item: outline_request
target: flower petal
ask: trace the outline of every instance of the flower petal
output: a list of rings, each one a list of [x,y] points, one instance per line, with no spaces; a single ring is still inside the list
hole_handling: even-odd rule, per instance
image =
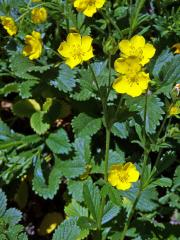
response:
[[[124,54],[128,56],[130,56],[131,50],[131,44],[129,40],[122,40],[121,42],[120,40],[119,47],[120,51]]]
[[[106,0],[96,0],[95,3],[96,8],[100,8],[104,5],[105,1]]]
[[[84,15],[89,16],[87,17],[92,17],[94,13],[98,12],[97,11],[96,7],[93,3],[93,5],[88,5],[86,9],[83,11]]]
[[[89,36],[82,36],[81,45],[82,43],[82,50],[84,51],[88,51],[91,47],[91,46],[93,39]]]
[[[59,54],[60,54],[64,57],[70,57],[71,55],[71,51],[70,47],[68,43],[64,41],[64,42],[61,43],[58,49]]]
[[[122,191],[127,190],[131,187],[132,183],[128,182],[122,182],[120,180],[116,186],[117,189],[120,190],[124,190]]]
[[[145,40],[143,36],[137,35],[135,35],[135,36],[131,38],[130,42],[133,48],[137,49],[140,48],[144,48],[145,44]]]
[[[69,33],[67,37],[67,42],[68,44],[73,45],[73,44],[76,45],[81,45],[81,37],[79,33]]]

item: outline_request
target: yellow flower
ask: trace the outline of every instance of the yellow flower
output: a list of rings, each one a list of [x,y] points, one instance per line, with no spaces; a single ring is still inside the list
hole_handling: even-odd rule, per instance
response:
[[[125,75],[121,76],[115,80],[114,84],[113,82],[113,87],[116,92],[121,93],[125,93],[133,97],[135,97],[139,96],[148,88],[148,84],[150,80],[149,76],[150,75],[144,72],[138,72],[137,74],[133,76],[129,75]]]
[[[96,14],[97,10],[97,9],[102,8],[103,4],[104,6],[105,0],[75,0],[74,3],[74,7],[78,10],[76,11],[83,12],[83,14],[89,17],[92,17],[95,12]]]
[[[129,40],[124,40],[120,41],[119,46],[119,48],[122,53],[122,57],[124,57],[126,58],[131,56],[134,57],[138,58],[141,65],[143,66],[150,61],[150,59],[154,56],[155,52],[155,49],[153,45],[148,43],[145,43],[145,41],[144,37],[139,35],[135,35]]]
[[[139,63],[138,59],[133,57],[128,57],[130,58],[120,58],[116,59],[115,64],[114,62],[114,67],[117,72],[123,74],[134,75],[141,70],[141,65]]]
[[[3,16],[1,16],[0,19],[4,28],[5,30],[6,28],[7,33],[11,36],[15,35],[17,32],[17,28],[13,19],[14,18]]]
[[[113,87],[116,92],[121,93],[125,93],[133,97],[136,97],[140,95],[148,88],[148,84],[150,80],[149,75],[142,71],[141,70],[141,66],[138,61],[138,59],[133,57],[128,57],[130,58],[118,58],[115,62],[114,66],[116,71],[120,73],[121,74],[114,82],[112,87]]]
[[[129,162],[125,164],[116,164],[111,166],[108,177],[108,180],[110,184],[120,190],[127,190],[131,187],[132,183],[138,181],[139,175],[139,173],[135,166],[135,165],[130,162]]]
[[[94,56],[93,54],[92,41],[93,39],[89,36],[82,36],[81,38],[80,34],[76,33],[69,33],[67,37],[67,41],[62,42],[59,47],[58,50],[59,54],[61,54],[66,59],[65,63],[72,68],[73,68],[84,61],[88,61],[90,59]]]
[[[170,107],[169,111],[169,115],[171,116],[180,114],[180,101],[177,101],[174,105]]]
[[[41,8],[34,8],[31,12],[31,19],[33,23],[38,24],[45,22],[47,19],[47,12],[45,8],[43,7]]]
[[[176,48],[175,52],[173,53],[180,54],[180,43],[177,43],[173,45],[172,48]]]
[[[30,60],[36,59],[39,58],[42,52],[42,45],[41,34],[38,32],[34,31],[33,30],[32,35],[26,35],[25,40],[26,45],[23,50],[23,54],[24,56],[28,56]]]

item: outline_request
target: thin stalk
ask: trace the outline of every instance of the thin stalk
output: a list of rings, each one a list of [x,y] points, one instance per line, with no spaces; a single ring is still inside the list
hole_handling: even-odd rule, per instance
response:
[[[155,171],[159,163],[163,150],[164,149],[161,149],[158,154],[156,159],[152,172],[154,169]],[[170,117],[167,124],[167,130],[171,122],[171,117]],[[164,125],[163,122],[161,126],[163,125],[164,127],[166,121],[164,121]],[[164,141],[166,140],[166,136],[165,134]],[[167,121],[167,116],[166,119]]]
[[[108,164],[109,154],[110,138],[110,134],[111,130],[107,128],[106,129],[106,144],[105,155],[104,170],[104,179],[107,183],[108,179]],[[103,213],[106,201],[106,197],[104,195],[102,198],[101,205],[100,213],[99,215],[98,228],[99,232],[101,229],[101,225]]]
[[[144,151],[144,156],[142,170],[140,182],[140,184],[137,195],[134,201],[130,212],[127,220],[124,226],[124,228],[120,238],[120,240],[124,240],[125,236],[130,224],[135,211],[135,209],[141,195],[141,193],[143,189],[143,181],[145,170],[145,168],[147,164],[148,159],[149,151],[150,150],[146,149],[146,123],[147,107],[147,92],[146,94],[144,114],[144,144],[145,142]]]
[[[109,95],[110,94],[111,88],[111,54],[109,54],[108,59],[108,60],[109,74],[108,85],[107,100]]]
[[[105,14],[103,11],[100,11],[100,12],[104,19],[109,21],[114,27],[118,32],[121,38],[123,38],[122,32],[121,31],[117,24],[111,17],[107,11],[106,12]]]

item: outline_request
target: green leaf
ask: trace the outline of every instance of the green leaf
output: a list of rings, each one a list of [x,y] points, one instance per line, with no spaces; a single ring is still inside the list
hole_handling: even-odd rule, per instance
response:
[[[39,104],[36,100],[32,99],[24,99],[26,100],[21,100],[17,102],[14,104],[13,105],[13,109],[12,109],[14,114],[20,117],[31,117],[32,114],[37,111],[40,111],[41,108]]]
[[[6,96],[11,93],[14,92],[18,92],[18,83],[14,82],[15,83],[10,83],[5,85],[5,86],[0,89],[0,95],[2,95]]]
[[[76,86],[75,75],[76,71],[70,68],[65,64],[61,64],[59,71],[59,74],[56,80],[54,81],[52,81],[52,85],[53,85],[59,89],[59,90],[64,92],[68,92],[72,91],[75,86]]]
[[[24,98],[28,98],[32,97],[32,87],[34,87],[37,83],[39,81],[35,80],[27,80],[29,81],[25,81],[19,84],[18,83],[18,88],[19,94],[24,100]]]
[[[11,225],[15,225],[19,222],[20,222],[22,218],[22,214],[21,211],[18,210],[14,208],[10,208],[7,210],[6,211],[3,217],[3,218],[5,221],[7,223]]]
[[[79,137],[91,136],[95,134],[99,129],[100,131],[101,125],[102,123],[101,118],[94,118],[84,113],[80,113],[79,115],[72,120],[72,125],[74,133]]]
[[[94,220],[97,222],[98,222],[99,215],[99,211],[101,206],[101,199],[100,192],[97,186],[94,186],[96,185],[92,183],[94,182],[89,182],[84,184],[83,193],[84,199],[87,206],[92,215]]]
[[[83,187],[84,183],[83,181],[71,180],[72,179],[68,180],[68,184],[67,185],[69,194],[71,194],[73,199],[74,199],[79,202],[82,202],[83,200]]]
[[[85,172],[85,162],[83,162],[80,160],[72,160],[60,161],[59,159],[59,165],[63,176],[65,176],[67,178],[74,178],[79,176]]]
[[[11,63],[10,65],[11,69],[16,76],[20,78],[25,79],[31,80],[34,79],[38,79],[38,78],[28,73],[28,72],[34,65],[34,63],[28,59],[29,58],[23,56],[23,55],[18,53],[17,55],[15,52],[15,55],[14,53],[10,59],[10,63]]]
[[[173,181],[174,181],[173,189],[178,188],[176,187],[180,186],[180,166],[176,166],[178,167],[176,168]]]
[[[158,203],[158,196],[157,192],[155,188],[150,188],[152,189],[146,189],[142,192],[138,202],[136,208],[142,212],[149,212],[155,210],[158,206],[157,201]],[[126,191],[121,191],[122,196],[126,197],[132,202],[134,201],[137,195],[137,194],[139,187],[137,184],[133,184],[133,185],[130,190]]]
[[[87,137],[82,137],[76,138],[74,143],[73,145],[75,149],[76,153],[75,157],[74,158],[74,159],[79,160],[86,163],[87,164],[89,164],[91,161],[91,156],[90,141],[91,141],[90,137],[86,136]]]
[[[104,185],[101,191],[103,196],[109,196],[109,198],[113,204],[118,205],[116,206],[121,206],[122,202],[122,199],[120,191],[113,187],[109,184],[105,184],[107,185]]]
[[[31,126],[36,133],[40,135],[45,133],[50,127],[51,126],[47,123],[43,121],[45,120],[43,119],[45,114],[47,113],[43,111],[38,111],[40,112],[36,112],[31,116],[30,121]]]
[[[159,179],[158,179],[152,182],[150,185],[153,186],[167,187],[171,187],[172,183],[172,180],[169,178],[164,177]]]
[[[120,207],[119,207],[115,205],[109,201],[105,206],[103,215],[102,220],[102,224],[104,224],[108,222],[118,215],[118,214],[120,211]]]
[[[77,219],[75,218],[68,218],[68,219],[62,222],[59,227],[58,227],[53,235],[53,236],[52,240],[73,240],[78,239],[78,238],[80,234],[81,230],[76,224]]]
[[[179,64],[180,60],[180,56],[178,54],[172,58],[171,61],[163,65],[162,70],[161,70],[159,78],[161,79],[161,81],[159,85],[158,89],[156,92],[156,94],[158,94],[162,93],[168,97],[170,97],[170,94],[172,90],[172,86],[176,83],[178,83],[180,77]]]
[[[117,122],[113,124],[112,129],[113,130],[111,130],[114,135],[119,137],[123,139],[126,139],[128,136],[128,131],[126,123],[121,123]]]
[[[1,218],[4,214],[6,210],[7,204],[7,199],[5,194],[2,190],[1,188],[0,190],[0,216]]]
[[[67,206],[66,206],[64,210],[67,216],[70,217],[79,217],[83,216],[88,217],[88,209],[81,206],[76,200],[72,199],[72,202]]]
[[[66,131],[64,129],[60,129],[55,133],[51,133],[46,140],[46,143],[49,148],[50,148],[52,152],[59,154],[68,154],[71,149],[71,143],[70,145],[69,141]]]
[[[153,70],[152,74],[153,72],[154,77],[159,77],[159,73],[161,72],[163,66],[167,64],[168,62],[168,64],[172,61],[173,57],[172,51],[171,53],[169,49],[164,49],[166,50],[163,50],[161,54],[158,57],[156,61],[154,66]]]
[[[49,175],[47,183],[46,183],[41,166],[41,162],[40,159],[37,159],[35,165],[34,173],[34,177],[32,181],[33,189],[38,195],[43,197],[45,199],[53,199],[58,190],[60,182],[60,177],[61,179],[62,174],[60,166],[60,163],[59,159],[55,159],[55,163],[50,172]]]
[[[84,217],[79,217],[77,223],[78,226],[83,229],[94,229],[98,226],[96,226],[96,222],[91,219],[92,218],[86,217],[82,216]]]
[[[149,133],[155,133],[156,129],[156,127],[160,124],[160,120],[162,120],[162,116],[164,113],[163,109],[162,108],[164,104],[163,103],[157,96],[153,95],[148,95],[147,97],[147,101],[146,120],[146,131]],[[126,102],[131,112],[132,111],[137,111],[139,115],[140,115],[143,122],[144,122],[144,110],[146,98],[146,96],[141,96],[139,97],[134,98],[128,97],[126,97]]]

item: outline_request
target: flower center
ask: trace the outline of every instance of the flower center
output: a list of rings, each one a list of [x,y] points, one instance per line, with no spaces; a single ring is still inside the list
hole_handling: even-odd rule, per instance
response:
[[[128,182],[129,176],[130,175],[126,172],[121,172],[119,173],[118,174],[119,180],[124,183],[124,182]]]
[[[74,59],[78,59],[77,58],[79,59],[82,58],[83,53],[80,45],[73,45],[72,50],[72,55]]]

